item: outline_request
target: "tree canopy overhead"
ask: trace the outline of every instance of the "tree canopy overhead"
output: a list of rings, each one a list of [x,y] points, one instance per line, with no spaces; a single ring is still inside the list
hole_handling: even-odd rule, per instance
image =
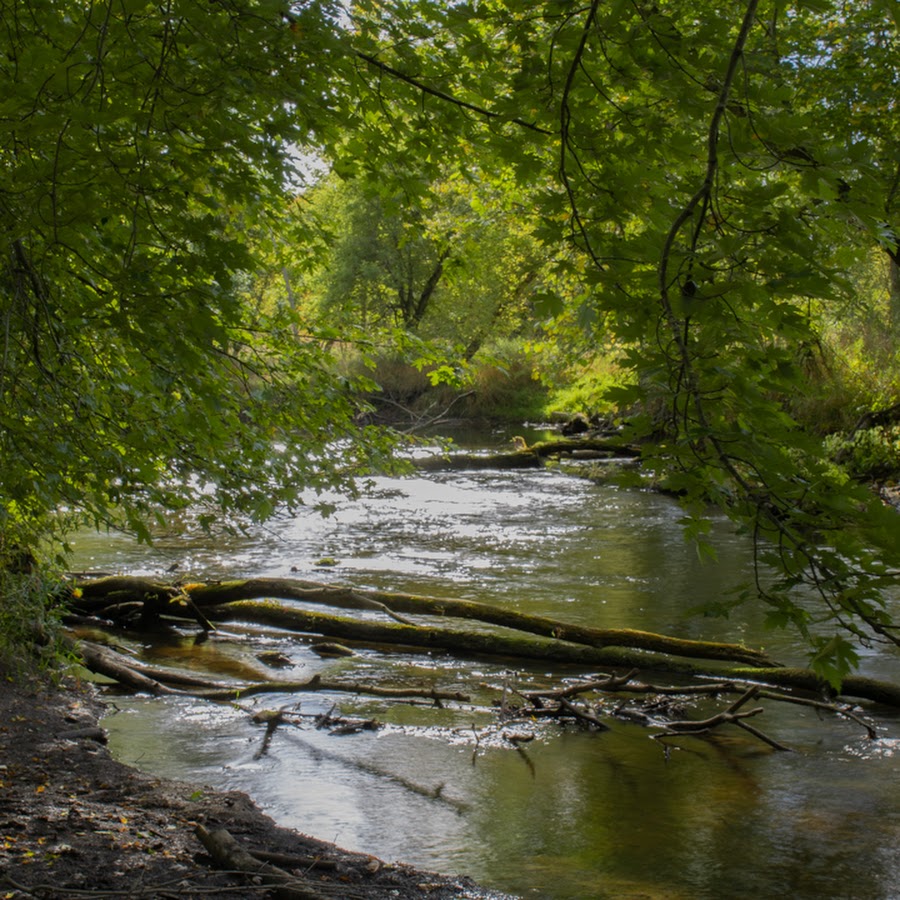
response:
[[[763,557],[784,576],[774,584],[758,582],[751,593],[769,602],[773,624],[794,624],[813,641],[821,669],[836,678],[855,658],[840,633],[846,628],[860,639],[897,640],[880,591],[896,581],[900,543],[896,516],[827,462],[818,439],[800,429],[790,413],[790,399],[808,389],[806,365],[820,343],[814,309],[840,302],[855,289],[845,274],[855,259],[877,246],[896,256],[898,163],[893,141],[897,118],[896,6],[876,0],[862,3],[601,3],[492,3],[454,4],[436,16],[430,4],[406,5],[407,19],[385,14],[382,4],[359,4],[367,13],[373,71],[383,85],[385,73],[404,72],[412,77],[381,91],[393,103],[419,83],[418,110],[408,118],[436,113],[435,87],[456,100],[455,115],[484,126],[479,139],[514,168],[544,217],[544,241],[564,239],[579,250],[585,292],[576,300],[586,330],[616,335],[633,375],[622,405],[640,402],[644,412],[642,433],[653,438],[647,456],[669,469],[688,509],[687,530],[704,549],[704,505],[711,499],[750,530]],[[820,602],[813,607],[795,601],[795,588],[813,589]]]
[[[104,520],[122,511],[135,529],[152,506],[182,507],[211,490],[221,504],[263,518],[305,484],[321,485],[362,464],[366,439],[353,426],[353,404],[315,341],[315,323],[298,323],[291,303],[252,307],[238,288],[260,251],[280,253],[279,225],[294,188],[289,174],[302,149],[320,152],[341,176],[393,181],[413,208],[448,171],[509,184],[541,225],[535,232],[565,283],[583,286],[575,295],[543,292],[538,312],[579,322],[589,343],[616,340],[632,378],[618,402],[641,407],[649,461],[666,468],[685,502],[687,531],[704,549],[704,507],[711,499],[747,527],[782,578],[753,588],[770,606],[773,623],[797,625],[811,639],[820,670],[836,680],[856,658],[842,634],[898,642],[881,590],[897,581],[900,541],[896,516],[826,461],[819,439],[797,426],[789,402],[807,389],[807,367],[820,345],[816,312],[853,294],[850,266],[874,248],[898,259],[897,5],[889,0],[818,0],[518,2],[321,2],[70,1],[3,4],[0,69],[10,87],[0,103],[3,357],[0,361],[0,492],[4,534],[66,506]],[[345,460],[325,450],[341,436],[353,437]],[[440,277],[451,252],[443,242],[430,269]],[[797,603],[795,589],[814,590],[818,604]]]
[[[226,510],[263,518],[305,486],[332,482],[366,447],[359,439],[343,458],[323,448],[346,434],[362,437],[351,424],[355,409],[314,340],[297,343],[289,309],[250,310],[239,292],[241,275],[254,269],[259,251],[277,243],[298,149],[322,140],[335,125],[328,71],[340,68],[338,13],[328,4],[149,2],[132,1],[2,3],[0,67],[7,89],[0,104],[3,353],[0,362],[0,532],[42,522],[61,507],[145,532],[146,517],[153,508],[179,508],[210,495]]]

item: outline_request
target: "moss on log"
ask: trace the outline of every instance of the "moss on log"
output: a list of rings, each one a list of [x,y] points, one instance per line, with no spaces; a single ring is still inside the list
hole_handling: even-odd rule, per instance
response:
[[[621,647],[689,658],[737,662],[756,667],[777,666],[777,662],[761,651],[730,643],[690,640],[633,629],[597,629],[458,598],[439,598],[402,593],[358,589],[293,579],[260,578],[217,583],[185,585],[181,589],[201,609],[242,600],[279,598],[331,606],[336,608],[381,611],[409,626],[418,625],[397,614],[461,618],[596,648]],[[165,586],[139,579],[111,577],[85,584],[82,589],[84,599],[92,610],[102,609],[97,597],[114,595],[118,599],[130,592],[134,600],[146,593],[156,597],[165,591]]]
[[[778,666],[776,662],[763,652],[735,644],[684,639],[633,629],[598,629],[563,622],[474,601],[371,590],[361,591],[357,589],[289,579],[253,579],[190,587],[190,596],[199,607],[245,599],[277,598],[302,600],[347,609],[368,609],[425,616],[465,619],[596,648],[619,647],[642,650],[689,658],[731,661],[754,666]],[[405,625],[417,624],[405,619]]]
[[[273,601],[239,600],[220,606],[207,608],[208,614],[217,621],[241,621],[298,632],[367,643],[446,651],[469,655],[553,662],[589,667],[602,666],[654,668],[693,674],[699,671],[697,667],[688,663],[681,663],[663,655],[615,648],[595,648],[553,639],[538,638],[512,633],[483,632],[377,622],[286,607]]]
[[[416,469],[424,471],[462,471],[492,469],[508,470],[541,468],[543,464],[542,458],[529,450],[488,454],[453,454],[445,456],[437,456],[425,457],[414,460],[413,464]]]
[[[834,691],[827,682],[811,670],[791,667],[781,667],[774,669],[765,669],[745,667],[737,667],[729,671],[729,677],[746,680],[752,680],[808,692],[830,698],[834,696]],[[840,696],[860,698],[890,706],[900,708],[900,686],[865,676],[851,675],[844,678]]]

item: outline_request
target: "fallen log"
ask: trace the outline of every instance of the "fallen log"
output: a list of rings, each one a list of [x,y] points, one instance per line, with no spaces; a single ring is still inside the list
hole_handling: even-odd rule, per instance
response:
[[[558,456],[577,456],[582,452],[604,453],[611,457],[639,458],[641,454],[641,449],[638,445],[626,442],[616,437],[596,437],[592,438],[566,438],[537,442],[526,449],[542,458]]]
[[[397,624],[370,622],[282,607],[277,604],[255,601],[241,601],[208,610],[212,617],[222,621],[247,621],[304,633],[312,633],[371,643],[452,651],[461,654],[575,664],[589,668],[598,666],[671,672],[692,676],[712,675],[717,678],[742,680],[803,690],[821,696],[831,696],[833,692],[825,681],[811,670],[785,667],[703,666],[656,653],[614,647],[596,648],[550,639],[536,639],[525,636],[431,628],[414,628]],[[843,682],[841,696],[861,698],[900,708],[900,686],[862,676],[847,676]]]
[[[453,454],[445,456],[434,456],[418,458],[412,461],[416,469],[429,472],[442,471],[463,471],[493,469],[504,470],[534,469],[543,467],[543,459],[529,450],[487,454]]]
[[[778,666],[765,652],[735,644],[684,639],[633,629],[597,629],[458,598],[439,598],[395,592],[365,590],[294,579],[262,578],[214,583],[182,585],[175,594],[174,589],[153,581],[129,577],[110,577],[84,583],[80,588],[82,595],[77,607],[86,613],[96,614],[103,609],[103,598],[114,596],[119,603],[124,595],[135,601],[146,594],[154,599],[163,594],[176,597],[186,595],[196,607],[215,617],[208,607],[245,600],[274,599],[296,600],[346,609],[379,611],[406,625],[420,627],[400,614],[461,618],[595,648],[622,647],[696,659],[710,659],[737,662],[756,667]]]
[[[323,679],[318,673],[305,681],[260,681],[249,684],[221,683],[172,669],[154,666],[130,658],[93,642],[81,640],[75,644],[75,650],[80,653],[86,666],[97,673],[102,674],[135,691],[155,694],[184,694],[210,700],[234,701],[258,694],[314,692],[363,694],[390,699],[426,699],[438,705],[443,701],[469,702],[470,696],[460,691],[446,691],[433,687],[401,688],[388,687],[362,682],[342,682]]]
[[[99,645],[89,642],[79,642],[75,647],[81,655],[84,663],[91,671],[105,676],[133,690],[156,695],[174,693],[174,691],[156,679],[138,671],[125,657]]]
[[[837,696],[855,697],[894,707],[900,708],[900,686],[869,677],[857,675],[849,675],[843,679],[840,694],[836,695],[834,691],[826,681],[811,670],[787,667],[764,669],[745,667],[736,667],[729,671],[729,677],[803,690],[819,696],[833,699]]]
[[[221,621],[246,621],[302,633],[366,643],[449,651],[469,655],[568,663],[589,668],[597,666],[674,672],[692,676],[707,675],[794,688],[827,698],[833,693],[825,681],[811,670],[780,666],[762,652],[737,645],[685,640],[628,629],[591,629],[464,600],[352,589],[290,579],[252,579],[216,584],[193,584],[178,587],[207,617]],[[473,620],[510,629],[504,633],[443,628],[328,615],[267,601],[244,600],[239,597],[274,596],[346,608],[381,611],[397,619],[399,612]],[[83,596],[73,601],[102,609],[103,598],[115,594],[118,603],[126,589],[135,591],[135,598],[148,589],[156,598],[168,587],[146,579],[103,578],[78,586]],[[844,678],[841,696],[861,698],[900,708],[900,686],[853,674]],[[713,660],[720,664],[713,668],[683,661],[675,656]],[[180,606],[182,618],[196,618]]]
[[[454,453],[420,458],[412,461],[414,468],[423,471],[461,471],[494,469],[508,470],[540,468],[549,458],[585,458],[589,459],[614,458],[640,458],[641,452],[639,447],[617,438],[564,438],[527,445],[520,439],[516,440],[517,450],[485,454]]]
[[[405,625],[357,619],[283,606],[271,601],[245,600],[205,609],[210,617],[220,622],[248,622],[295,632],[366,643],[455,652],[463,655],[564,663],[588,667],[603,666],[648,668],[695,674],[709,670],[662,654],[614,647],[592,647],[552,638],[531,637],[523,634]]]

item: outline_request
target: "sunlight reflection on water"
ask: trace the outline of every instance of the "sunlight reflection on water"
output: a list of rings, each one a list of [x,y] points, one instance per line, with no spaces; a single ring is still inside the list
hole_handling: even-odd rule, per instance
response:
[[[523,754],[503,748],[502,736],[474,737],[493,717],[462,704],[387,707],[374,698],[283,695],[255,699],[250,708],[297,705],[304,716],[327,710],[334,699],[345,715],[376,716],[391,725],[383,731],[337,738],[306,727],[277,733],[267,756],[254,760],[263,733],[242,710],[193,702],[119,698],[122,711],[107,720],[115,753],[153,771],[249,792],[282,822],[352,848],[474,878],[525,897],[808,898],[832,897],[889,898],[900,880],[900,741],[897,717],[883,716],[881,738],[869,742],[854,724],[766,704],[762,727],[798,751],[779,755],[737,731],[713,740],[684,739],[667,758],[642,727],[622,724],[601,735],[541,727]],[[282,575],[410,592],[468,597],[603,627],[634,627],[708,639],[741,639],[766,646],[784,662],[803,662],[802,643],[792,635],[765,631],[759,608],[741,608],[731,620],[686,616],[686,609],[717,598],[751,575],[752,557],[745,539],[717,526],[718,566],[701,566],[677,527],[681,511],[664,496],[597,486],[550,470],[525,473],[464,473],[427,478],[375,479],[371,496],[354,501],[335,498],[337,513],[326,520],[311,510],[218,543],[196,535],[169,535],[149,551],[117,536],[78,536],[77,567],[160,573],[173,563],[191,575]],[[549,678],[544,666],[519,666],[513,677],[499,664],[452,659],[447,655],[370,650],[338,663],[320,660],[302,638],[244,633],[236,626],[209,643],[207,664],[227,670],[233,660],[275,645],[294,662],[289,678],[319,673],[386,684],[431,684],[469,690],[488,705],[511,677],[519,687]],[[465,814],[414,793],[370,767],[431,787],[442,781],[449,796],[472,804]],[[864,662],[873,674],[895,677],[897,655],[870,652]],[[172,660],[172,649],[146,650]],[[316,565],[324,557],[334,557],[336,566]]]

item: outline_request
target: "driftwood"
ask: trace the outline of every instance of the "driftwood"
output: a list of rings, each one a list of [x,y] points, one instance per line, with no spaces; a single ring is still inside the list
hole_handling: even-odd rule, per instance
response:
[[[787,751],[789,748],[772,739],[759,730],[748,724],[745,719],[759,715],[765,711],[760,707],[740,713],[740,708],[758,695],[758,687],[752,686],[737,700],[726,709],[703,720],[680,720],[667,722],[664,731],[654,737],[660,739],[685,734],[695,735],[708,733],[715,727],[725,724],[733,724],[749,732],[776,750]]]
[[[668,695],[683,697],[702,695],[714,696],[737,693],[742,696],[752,688],[757,698],[806,706],[851,720],[866,730],[869,739],[877,739],[877,733],[873,726],[857,715],[849,704],[823,701],[809,697],[773,691],[758,684],[751,684],[745,681],[726,681],[681,685],[663,685],[641,682],[636,679],[637,669],[622,675],[571,684],[562,689],[516,692],[534,705],[536,710],[540,710],[546,700],[558,700],[592,692],[634,693],[664,697]]]
[[[769,690],[760,685],[730,681],[688,685],[664,685],[650,684],[636,680],[637,670],[619,676],[608,675],[603,678],[571,684],[559,689],[544,689],[516,692],[530,705],[507,713],[505,719],[516,718],[522,721],[551,718],[609,727],[598,717],[605,715],[662,730],[651,737],[662,740],[679,736],[699,736],[708,734],[720,726],[732,724],[748,732],[774,749],[784,751],[790,749],[744,720],[763,714],[761,706],[743,713],[739,710],[751,700],[768,700],[804,705],[851,720],[865,729],[869,739],[877,739],[877,731],[847,704],[832,703]],[[679,700],[705,695],[712,698],[735,693],[740,696],[726,708],[703,719],[676,718],[667,697]],[[592,694],[620,694],[637,693],[645,696],[643,708],[636,709],[619,705],[609,708],[586,701],[576,707],[571,698]]]

